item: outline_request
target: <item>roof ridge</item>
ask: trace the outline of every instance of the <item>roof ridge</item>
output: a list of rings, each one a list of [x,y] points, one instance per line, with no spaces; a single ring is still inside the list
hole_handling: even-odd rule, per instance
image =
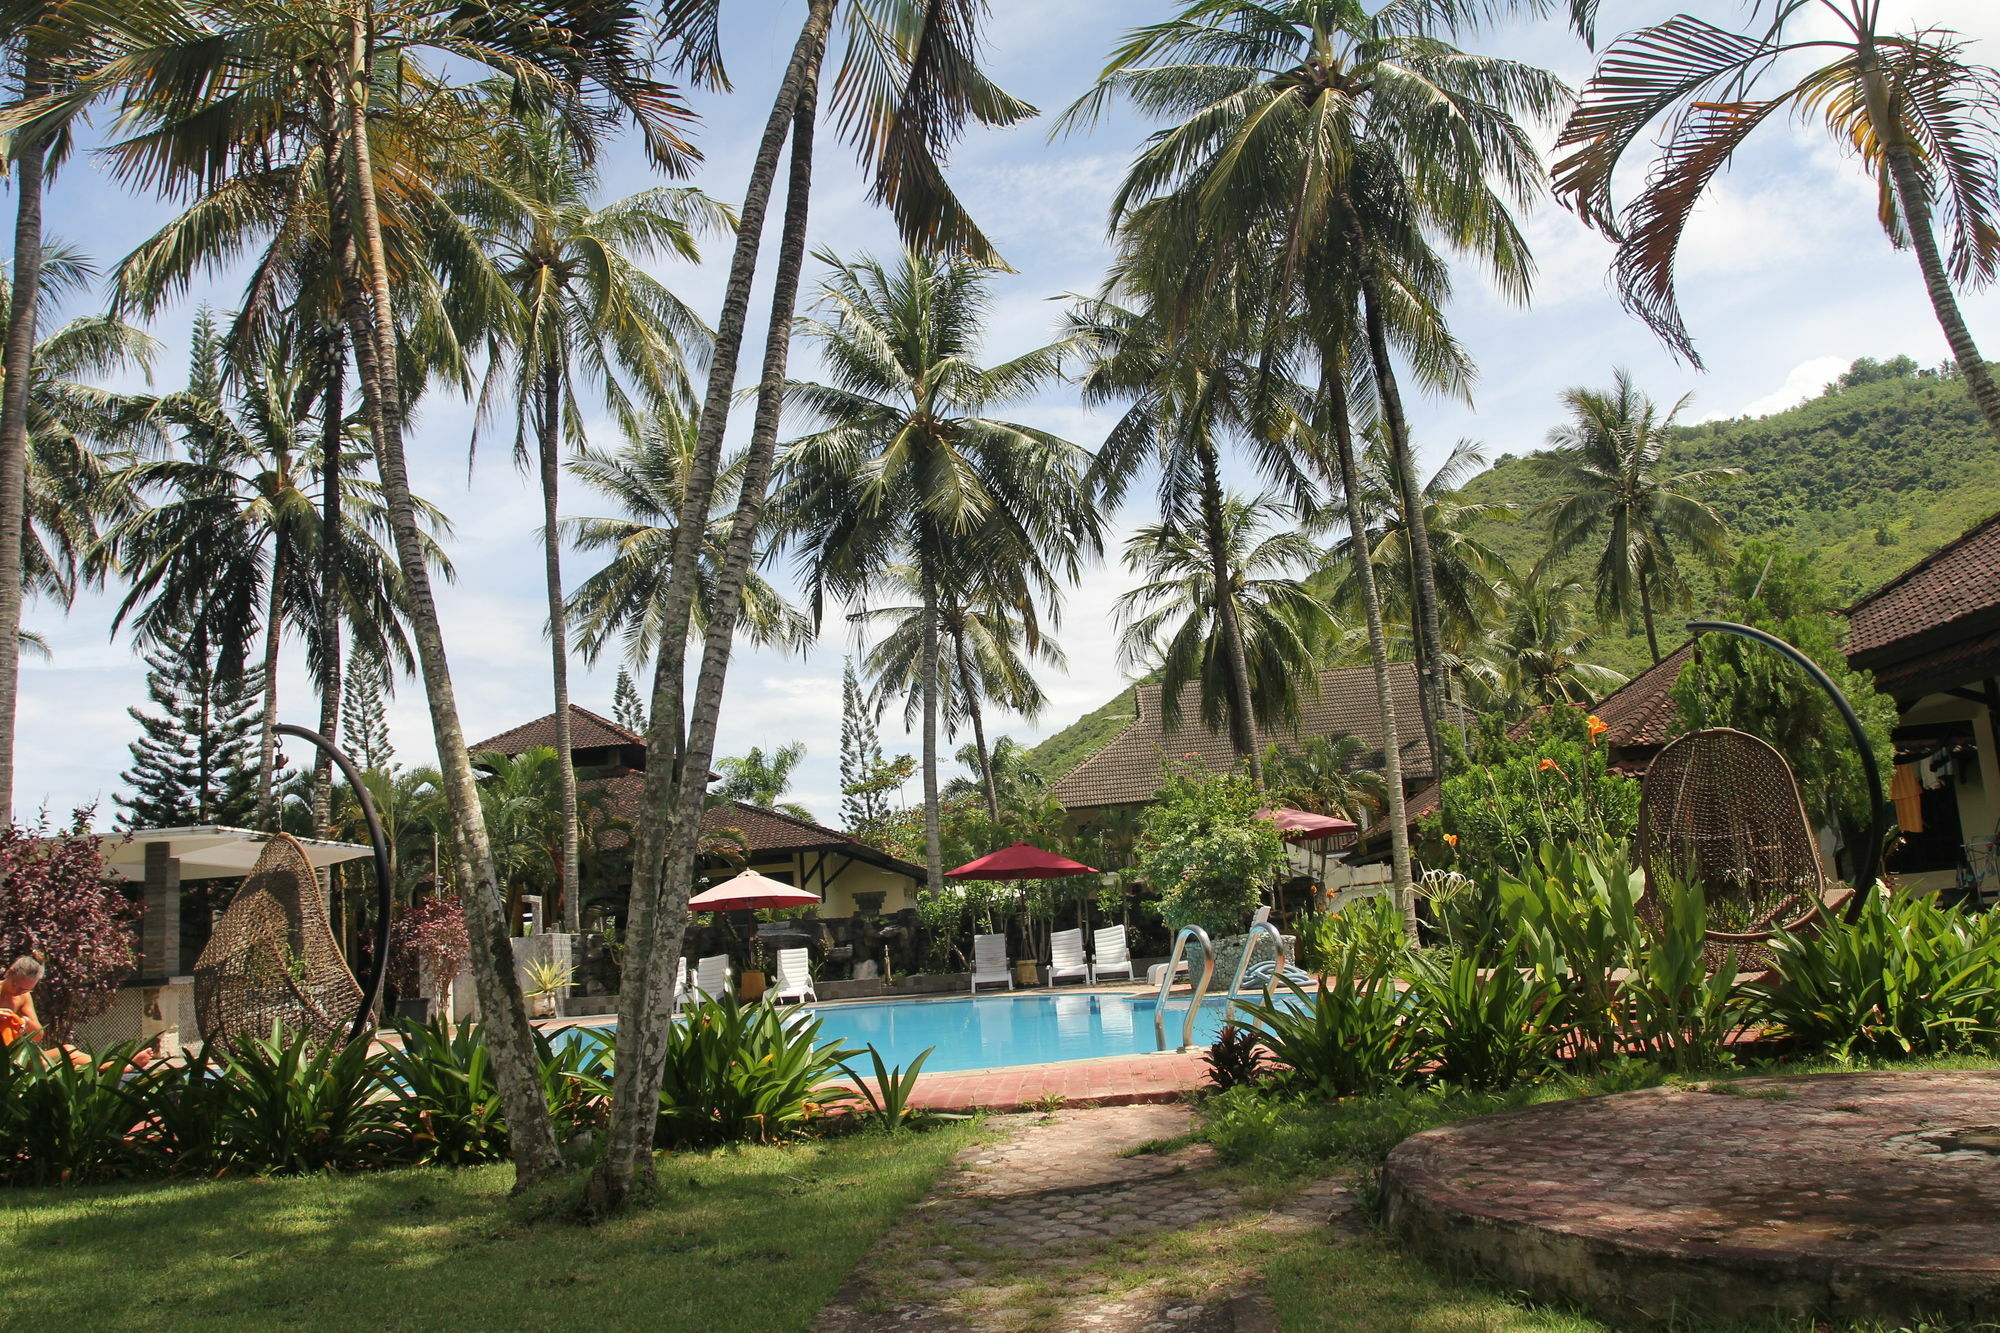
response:
[[[798,826],[833,835],[841,840],[867,846],[858,839],[846,833],[813,820],[801,818],[778,809],[760,806],[730,797],[731,804],[767,817],[775,818]]]
[[[1843,610],[1842,614],[1851,618],[1856,610],[1907,583],[1939,562],[1942,558],[1955,552],[1992,527],[2000,524],[2000,510],[1974,523],[1958,535],[1921,558],[1871,591],[1864,594]]]
[[[644,743],[644,737],[627,727],[579,704],[572,702],[568,705],[572,711],[581,713],[610,730],[630,738],[635,743]],[[552,718],[554,713],[547,715]]]

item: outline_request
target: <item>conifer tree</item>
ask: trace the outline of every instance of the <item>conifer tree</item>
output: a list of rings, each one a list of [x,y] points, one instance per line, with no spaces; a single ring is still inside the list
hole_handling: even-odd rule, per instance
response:
[[[394,753],[386,722],[384,695],[388,677],[386,668],[379,656],[364,651],[358,654],[347,676],[342,721],[346,748],[351,758],[364,770],[387,769],[392,765]]]
[[[613,720],[620,726],[642,735],[648,730],[648,723],[644,706],[635,684],[627,671],[621,667],[617,675],[613,703]]]
[[[843,796],[841,807],[842,826],[851,831],[864,829],[886,817],[889,812],[885,793],[870,781],[883,764],[876,723],[877,710],[870,705],[861,688],[851,658],[845,663],[843,681],[843,714],[841,731],[839,771]]]
[[[257,805],[257,739],[261,723],[262,669],[254,668],[233,674],[220,670],[214,648],[203,632],[165,634],[159,646],[147,654],[148,696],[158,713],[128,708],[141,733],[130,745],[134,765],[120,776],[131,792],[113,796],[124,828],[169,827],[209,824],[240,826],[250,823]]]

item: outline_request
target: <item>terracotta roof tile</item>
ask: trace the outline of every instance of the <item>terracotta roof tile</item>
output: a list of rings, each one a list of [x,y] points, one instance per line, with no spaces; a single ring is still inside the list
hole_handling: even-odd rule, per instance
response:
[[[575,704],[570,704],[572,747],[579,749],[644,745],[644,737]],[[556,745],[555,712],[516,727],[469,747],[473,753],[492,751],[510,755],[517,755],[531,748],[545,747],[552,748]]]
[[[1136,686],[1137,715],[1127,728],[1053,785],[1052,793],[1061,804],[1071,809],[1145,802],[1159,789],[1163,765],[1190,759],[1212,772],[1229,771],[1237,760],[1226,732],[1211,731],[1201,724],[1194,686],[1188,686],[1179,729],[1163,733],[1160,712],[1161,687],[1155,683]],[[1321,674],[1319,692],[1302,700],[1298,728],[1258,728],[1256,740],[1260,748],[1276,743],[1289,748],[1322,736],[1357,736],[1377,748],[1363,760],[1363,767],[1380,766],[1381,729],[1372,667],[1330,668]],[[1399,748],[1407,780],[1422,780],[1435,771],[1421,730],[1414,664],[1392,664],[1392,700],[1398,723]]]
[[[2000,514],[1996,514],[1922,559],[1847,609],[1851,629],[1845,652],[1856,666],[1871,666],[1899,654],[1898,649],[1919,647],[1908,642],[2000,611]]]
[[[1602,740],[1615,749],[1664,745],[1675,733],[1677,710],[1670,691],[1683,666],[1691,659],[1694,647],[1692,639],[1603,699],[1591,711],[1609,727]]]
[[[921,867],[905,862],[839,831],[808,820],[739,802],[722,802],[703,811],[701,831],[711,836],[731,829],[742,836],[752,855],[829,849],[845,851],[859,859],[899,871],[921,881],[925,873]],[[630,772],[607,778],[587,779],[578,784],[587,808],[600,792],[598,822],[618,821],[598,834],[598,845],[607,851],[623,848],[629,841],[628,827],[638,818],[645,780],[644,773]]]

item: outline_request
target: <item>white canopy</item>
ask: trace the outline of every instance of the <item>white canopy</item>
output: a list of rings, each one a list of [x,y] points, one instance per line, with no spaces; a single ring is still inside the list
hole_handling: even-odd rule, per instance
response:
[[[168,854],[179,861],[182,880],[244,876],[250,872],[263,849],[269,835],[257,831],[219,826],[197,826],[177,828],[135,830],[131,832],[100,835],[99,841],[107,870],[129,881],[143,881],[147,845],[168,843]],[[358,844],[301,838],[299,842],[315,869],[371,856],[371,849]]]

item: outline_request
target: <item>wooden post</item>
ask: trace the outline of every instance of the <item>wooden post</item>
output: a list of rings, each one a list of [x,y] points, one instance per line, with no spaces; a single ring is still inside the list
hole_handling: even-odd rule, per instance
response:
[[[180,974],[181,908],[181,864],[171,853],[171,844],[165,840],[146,844],[142,900],[144,911],[139,924],[139,974],[147,979],[164,979]]]

